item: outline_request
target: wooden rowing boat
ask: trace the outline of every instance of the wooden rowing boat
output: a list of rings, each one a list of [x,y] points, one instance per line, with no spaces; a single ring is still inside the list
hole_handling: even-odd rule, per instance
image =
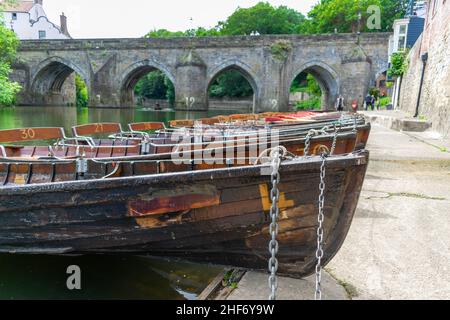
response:
[[[185,167],[183,171],[140,175],[138,171],[127,177],[75,181],[72,177],[66,181],[57,173],[62,168],[54,167],[52,182],[39,180],[34,184],[13,184],[0,187],[0,252],[56,254],[100,252],[143,252],[158,256],[181,257],[195,261],[231,265],[246,268],[266,269],[269,256],[268,250],[269,234],[270,177],[261,174],[266,165],[246,165],[204,170],[200,167]],[[319,177],[321,158],[317,156],[284,160],[280,168],[280,232],[278,238],[280,245],[279,259],[280,273],[300,277],[313,273],[315,264],[317,207]],[[359,151],[344,155],[330,156],[326,162],[326,172],[324,265],[332,258],[342,245],[351,223],[363,182],[368,160],[368,151]],[[32,166],[32,174],[39,171],[38,166]],[[149,160],[148,164],[156,164]]]

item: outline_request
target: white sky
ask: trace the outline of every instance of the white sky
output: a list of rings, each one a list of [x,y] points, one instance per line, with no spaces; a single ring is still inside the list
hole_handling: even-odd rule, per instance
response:
[[[140,37],[152,29],[160,29],[164,28],[173,31],[183,31],[192,27],[214,27],[218,21],[222,21],[232,14],[237,7],[251,7],[261,0],[122,0],[44,0],[44,8],[50,20],[59,25],[61,11],[68,17],[68,28],[73,38],[107,38]],[[268,0],[273,5],[285,5],[306,14],[318,0]],[[189,21],[192,16],[193,22]]]

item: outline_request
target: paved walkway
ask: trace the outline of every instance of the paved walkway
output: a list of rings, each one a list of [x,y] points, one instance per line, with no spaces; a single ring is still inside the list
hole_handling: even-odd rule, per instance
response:
[[[259,272],[247,272],[241,280],[237,289],[232,292],[228,299],[229,300],[268,300],[269,295],[268,282],[268,274]],[[282,300],[314,300],[315,288],[315,276],[312,276],[305,279],[294,279],[282,277],[278,277],[278,283],[279,287],[277,293],[277,299]],[[324,271],[322,278],[323,300],[347,300],[348,296],[345,289],[334,279],[329,274]]]
[[[367,149],[371,150],[371,160],[357,211],[347,238],[342,248],[332,262],[327,266],[327,270],[345,286],[348,294],[355,295],[354,299],[450,299],[450,153],[422,142],[409,135],[374,125]],[[267,299],[267,274],[249,272],[242,279],[237,290],[232,293],[229,299]],[[312,299],[314,292],[313,278],[298,280],[283,278],[280,281],[279,299]],[[333,299],[346,299],[346,293],[336,280],[325,274],[324,298]]]
[[[327,268],[338,278],[356,287],[360,299],[450,299],[450,154],[417,140],[408,135],[374,125],[368,147],[371,152],[371,161],[356,214],[349,234],[342,248]]]

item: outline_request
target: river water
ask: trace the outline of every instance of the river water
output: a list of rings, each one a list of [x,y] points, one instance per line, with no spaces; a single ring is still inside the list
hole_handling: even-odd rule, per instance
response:
[[[0,299],[191,299],[196,299],[198,295],[223,268],[216,266],[195,264],[165,259],[158,259],[144,256],[122,255],[49,256],[43,255],[18,255],[0,254]],[[195,119],[217,115],[219,112],[191,112],[153,111],[149,109],[94,109],[67,107],[17,107],[13,108],[0,108],[0,129],[27,127],[52,126],[64,127],[69,135],[72,125],[96,122],[121,122],[124,129],[129,122],[160,121],[167,122],[174,119]],[[81,290],[71,291],[67,289],[66,282],[68,276],[67,267],[75,264],[81,268]],[[233,112],[220,111],[221,115]]]

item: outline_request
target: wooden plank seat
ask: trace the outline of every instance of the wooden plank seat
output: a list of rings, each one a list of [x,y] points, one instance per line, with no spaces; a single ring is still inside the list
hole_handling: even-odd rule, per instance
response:
[[[189,127],[193,127],[194,125],[194,120],[190,120],[186,119],[187,120],[176,120],[170,121],[170,127],[176,128]]]
[[[25,156],[30,157],[47,155],[51,152],[48,146],[5,146],[4,143],[17,143],[33,141],[40,141],[53,140],[62,141],[67,139],[63,128],[59,127],[28,127],[24,128],[0,130],[0,155],[7,158],[9,154],[22,154]]]
[[[231,122],[232,121],[243,121],[254,120],[258,120],[259,118],[259,116],[255,114],[235,114],[229,116]]]
[[[121,133],[122,131],[121,125],[118,123],[89,123],[91,124],[87,124],[75,126],[72,127],[72,131],[75,137],[76,136],[89,136],[101,134],[112,134]]]
[[[111,146],[118,147],[122,146],[129,147],[129,141],[134,141],[134,144],[139,144],[141,140],[145,137],[145,134],[140,132],[123,131],[120,123],[108,123],[93,123],[75,126],[72,127],[72,131],[75,138],[80,140],[84,139],[87,144],[92,147],[103,146]],[[109,135],[108,138],[110,139],[101,139],[93,138],[93,136],[98,136],[100,135]]]
[[[11,143],[18,142],[31,141],[59,139],[66,139],[64,129],[59,127],[28,127],[30,128],[8,129],[4,130],[0,130],[0,143]]]
[[[142,122],[138,123],[131,123],[128,125],[130,132],[137,132],[150,131],[165,130],[166,128],[165,124],[162,122]]]

